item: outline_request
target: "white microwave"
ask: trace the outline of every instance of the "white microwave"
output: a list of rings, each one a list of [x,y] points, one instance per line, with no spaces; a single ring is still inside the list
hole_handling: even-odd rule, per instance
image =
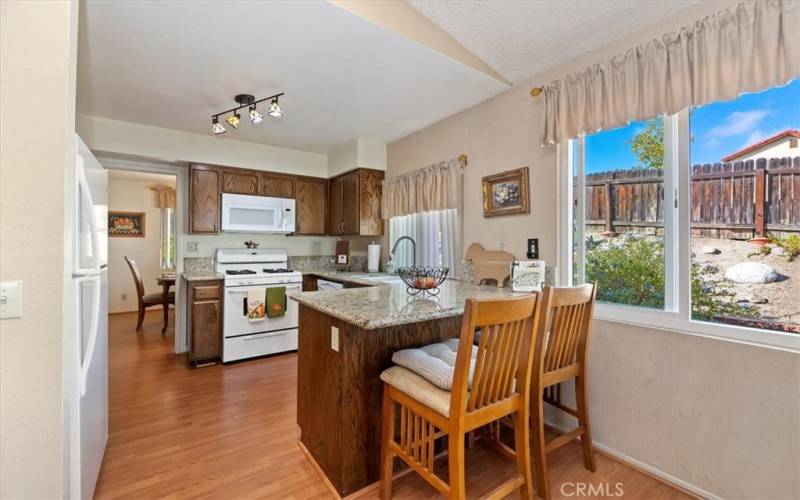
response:
[[[295,231],[295,200],[291,199],[222,193],[222,231],[228,232],[259,233],[290,233]]]

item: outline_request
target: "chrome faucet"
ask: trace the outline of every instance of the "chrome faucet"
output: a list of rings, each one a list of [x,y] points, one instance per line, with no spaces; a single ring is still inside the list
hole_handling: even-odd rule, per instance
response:
[[[389,260],[392,261],[394,253],[396,249],[401,241],[406,240],[410,241],[412,246],[412,264],[415,268],[416,264],[416,243],[411,237],[407,236],[403,236],[398,238],[389,253]]]

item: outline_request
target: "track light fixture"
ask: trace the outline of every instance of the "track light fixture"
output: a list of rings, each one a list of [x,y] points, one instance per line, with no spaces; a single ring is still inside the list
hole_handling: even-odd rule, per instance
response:
[[[277,117],[282,117],[282,112],[280,107],[278,103],[278,97],[276,97],[271,101],[270,108],[268,113],[270,116]]]
[[[217,135],[227,132],[226,131],[225,127],[221,124],[220,124],[217,116],[212,117],[212,130],[216,136]]]
[[[240,105],[234,108],[212,115],[212,130],[214,134],[218,135],[226,132],[226,128],[219,122],[219,117],[226,114],[233,113],[224,120],[235,129],[239,128],[241,117],[238,111],[244,108],[248,108],[250,121],[255,125],[263,121],[263,115],[257,111],[256,106],[260,102],[270,101],[269,115],[276,118],[282,117],[282,112],[277,100],[285,93],[280,93],[262,99],[256,100],[254,96],[249,94],[238,94],[234,99]]]

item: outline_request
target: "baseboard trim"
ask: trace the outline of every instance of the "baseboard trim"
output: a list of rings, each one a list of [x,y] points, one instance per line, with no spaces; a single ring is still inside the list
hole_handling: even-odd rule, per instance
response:
[[[595,451],[611,459],[638,471],[647,476],[682,492],[688,495],[699,499],[718,500],[722,500],[721,498],[699,487],[663,471],[651,465],[634,458],[613,448],[593,440],[593,444]],[[558,434],[563,434],[571,429],[550,423],[545,423],[546,428]]]

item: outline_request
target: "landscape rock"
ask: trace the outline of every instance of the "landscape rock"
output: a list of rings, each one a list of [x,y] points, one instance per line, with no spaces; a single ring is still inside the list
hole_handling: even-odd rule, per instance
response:
[[[720,250],[712,246],[703,246],[702,248],[702,252],[706,254],[716,254],[720,253]]]
[[[759,284],[774,282],[778,279],[778,274],[773,266],[756,262],[743,262],[730,267],[725,274],[726,278],[736,283]]]
[[[784,256],[786,255],[786,251],[784,248],[780,247],[773,247],[771,251],[771,255],[776,256]]]
[[[715,273],[719,271],[719,267],[717,264],[713,263],[704,263],[701,267],[701,271],[705,273]]]

